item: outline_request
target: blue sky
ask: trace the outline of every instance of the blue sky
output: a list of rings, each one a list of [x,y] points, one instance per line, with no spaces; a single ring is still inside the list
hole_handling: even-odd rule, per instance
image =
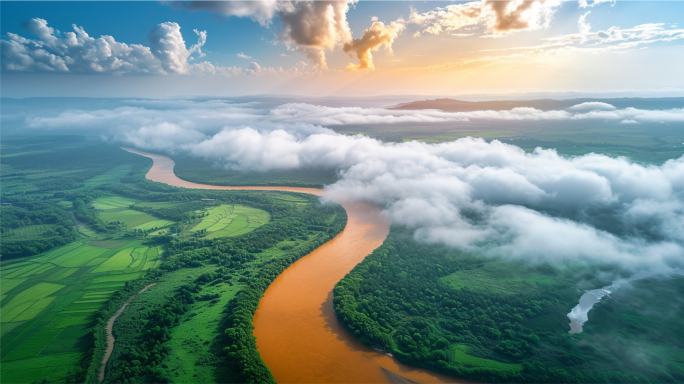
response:
[[[314,31],[303,37],[287,32],[316,14],[302,12],[275,5],[270,16],[260,21],[257,13],[236,17],[233,11],[193,11],[155,1],[89,2],[3,2],[0,28],[4,45],[10,43],[9,33],[35,42],[21,43],[35,55],[36,42],[59,60],[66,59],[64,66],[49,69],[19,61],[4,49],[2,70],[4,95],[24,96],[45,93],[51,95],[112,96],[103,91],[119,80],[131,85],[130,93],[145,92],[174,84],[177,94],[248,93],[343,94],[392,94],[396,93],[441,94],[460,92],[539,92],[640,90],[645,92],[684,87],[684,71],[675,63],[684,61],[684,1],[624,1],[584,7],[576,1],[535,3],[547,15],[521,15],[527,27],[508,30],[495,25],[497,15],[485,16],[486,3],[362,1],[334,11],[343,21],[329,37]],[[142,45],[147,51],[147,66],[124,69],[82,69],[93,62],[69,64],[71,52],[51,50],[23,26],[28,20],[43,19],[58,38],[73,30],[72,24],[82,28],[92,38],[109,35],[118,43]],[[179,56],[184,69],[172,72],[165,66],[147,35],[156,27],[166,22],[177,23],[185,46]],[[483,16],[476,19],[465,17],[446,19],[444,14],[451,7],[463,7],[474,5]],[[199,39],[193,30],[206,31],[206,43],[199,48],[204,56],[191,48]],[[578,38],[580,19],[583,15],[589,32]],[[363,36],[379,35],[381,44],[371,44]],[[515,16],[516,4],[511,4],[507,17]],[[444,25],[458,21],[464,25],[449,29]],[[441,30],[435,34],[429,29],[439,25]],[[89,81],[77,80],[76,76],[88,76]],[[130,76],[137,77],[136,81],[120,80]],[[618,32],[605,39],[606,31]],[[157,34],[174,32],[167,28]]]

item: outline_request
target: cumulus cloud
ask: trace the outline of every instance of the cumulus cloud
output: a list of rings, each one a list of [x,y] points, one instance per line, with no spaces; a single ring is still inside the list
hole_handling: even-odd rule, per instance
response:
[[[322,68],[327,68],[325,56],[325,51],[334,49],[338,45],[351,40],[351,32],[347,19],[348,6],[355,1],[298,1],[284,3],[278,13],[279,18],[283,26],[280,36],[281,40],[309,58],[314,64]]]
[[[360,39],[355,39],[344,44],[343,50],[350,54],[355,53],[360,63],[357,65],[350,63],[347,67],[348,70],[353,70],[368,69],[372,70],[375,68],[372,59],[372,51],[376,51],[383,45],[391,54],[392,50],[392,44],[398,35],[405,27],[402,20],[393,22],[388,25],[378,21],[374,22],[370,28],[364,30],[363,35]]]
[[[172,7],[194,11],[206,11],[219,13],[226,16],[249,17],[263,25],[270,25],[273,18],[277,16],[283,26],[279,33],[279,39],[292,49],[304,55],[321,69],[327,69],[326,51],[332,50],[346,42],[351,41],[351,33],[347,19],[347,14],[350,5],[358,0],[318,1],[285,1],[267,0],[265,1],[175,1],[168,2]]]
[[[555,12],[555,7],[559,5],[559,1],[540,0],[510,1],[484,1],[484,12],[488,15],[487,20],[487,24],[488,30],[495,33],[504,34],[515,30],[538,29],[548,27],[552,19]]]
[[[220,100],[201,102],[186,100],[167,101],[141,100],[123,108],[87,112],[70,111],[51,117],[32,117],[25,121],[28,129],[76,128],[99,131],[104,137],[151,151],[170,151],[205,158],[226,168],[259,171],[275,169],[324,168],[339,170],[339,180],[326,188],[334,199],[365,199],[381,206],[393,223],[411,228],[418,240],[442,243],[479,254],[553,264],[601,263],[633,268],[645,268],[682,265],[684,257],[684,156],[659,166],[638,164],[625,159],[593,154],[568,158],[550,150],[536,149],[530,154],[512,145],[469,138],[438,144],[415,142],[385,144],[369,137],[342,135],[324,127],[335,124],[394,123],[424,119],[514,119],[544,116],[549,119],[605,119],[610,115],[619,123],[628,115],[635,121],[648,114],[657,121],[665,116],[678,116],[684,122],[684,110],[646,111],[609,109],[601,105],[578,111],[541,111],[530,108],[507,111],[477,111],[465,113],[324,107],[302,104],[290,104],[265,109],[255,104],[233,104]]]
[[[412,10],[408,21],[421,27],[414,37],[422,33],[437,34],[447,33],[451,34],[468,27],[484,26],[486,33],[493,36],[504,35],[519,30],[538,29],[548,27],[553,18],[556,8],[561,2],[553,0],[516,0],[508,1],[482,0],[482,1],[451,5],[422,13]]]
[[[206,61],[191,63],[191,61],[207,56],[201,50],[207,40],[207,31],[193,30],[198,39],[196,43],[188,48],[177,23],[167,22],[155,26],[148,34],[150,47],[134,44],[129,45],[116,41],[112,36],[102,36],[96,39],[89,36],[83,28],[73,25],[74,31],[61,34],[49,26],[46,20],[36,18],[22,24],[30,32],[36,35],[39,39],[29,39],[8,32],[5,39],[0,40],[0,46],[2,54],[1,66],[3,71],[30,72],[85,73],[103,73],[122,74],[141,73],[161,75],[173,74],[178,75],[207,75],[230,76],[270,75],[293,76],[307,73],[302,66],[296,66],[289,69],[256,66],[252,65],[248,68],[216,66]],[[241,53],[237,57],[251,58]]]
[[[26,29],[37,36],[39,40],[27,39],[12,33],[7,33],[7,40],[1,40],[2,48],[2,69],[13,71],[28,71],[98,73],[143,73],[164,74],[168,73],[183,74],[188,72],[190,67],[188,61],[193,53],[197,53],[197,58],[205,56],[200,50],[206,41],[206,31],[194,31],[198,36],[198,42],[187,50],[178,24],[170,22],[159,24],[148,35],[152,47],[133,44],[129,45],[118,42],[111,36],[102,36],[96,39],[88,35],[83,28],[73,25],[74,32],[67,32],[60,36],[44,19],[34,18],[22,24]]]
[[[161,62],[153,54],[149,48],[141,45],[120,43],[110,36],[102,36],[97,39],[89,36],[83,28],[73,25],[73,32],[66,32],[62,36],[58,36],[53,28],[49,27],[47,21],[36,17],[22,24],[31,33],[36,35],[39,39],[27,39],[15,34],[7,32],[6,39],[0,40],[0,44],[2,48],[2,69],[12,71],[73,72],[116,73],[163,73]]]
[[[190,51],[186,47],[185,42],[180,32],[180,27],[177,23],[171,22],[166,22],[158,25],[149,32],[148,36],[151,46],[152,53],[161,63],[164,70],[169,73],[188,73],[188,59],[190,55]]]
[[[248,59],[252,59],[252,57],[244,54],[245,53],[241,52],[237,54],[238,59],[239,58]]]
[[[561,0],[482,0],[440,7],[421,13],[412,8],[408,20],[399,19],[389,25],[377,24],[377,17],[372,18],[373,25],[364,31],[364,35],[359,39],[353,39],[347,20],[347,13],[356,0],[334,1],[302,1],[232,2],[169,2],[172,6],[185,9],[217,12],[227,16],[250,17],[264,25],[270,24],[272,18],[277,17],[283,25],[278,33],[279,39],[291,49],[304,55],[318,68],[327,69],[326,53],[339,47],[359,58],[359,65],[349,65],[346,69],[373,69],[372,52],[383,46],[389,49],[396,36],[408,26],[418,26],[414,36],[424,34],[448,34],[461,37],[477,35],[484,37],[500,37],[516,31],[541,29],[549,26]],[[407,70],[425,70],[430,71],[475,68],[514,61],[525,61],[531,58],[563,55],[582,50],[571,44],[587,41],[604,33],[592,34],[584,14],[580,21],[581,34],[564,37],[568,42],[554,41],[522,54],[493,57],[484,57],[425,68],[410,68]],[[601,52],[596,48],[591,48],[592,52]],[[599,0],[588,6],[604,2]],[[580,5],[587,4],[580,1]]]

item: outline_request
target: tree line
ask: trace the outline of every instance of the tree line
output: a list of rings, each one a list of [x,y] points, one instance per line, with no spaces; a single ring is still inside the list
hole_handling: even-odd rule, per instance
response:
[[[525,277],[550,275],[551,279],[530,279],[526,289],[509,294],[488,290],[486,284],[455,288],[444,282],[445,278],[457,272],[474,271],[491,261],[439,245],[416,242],[408,230],[393,226],[385,243],[353,269],[334,289],[334,309],[338,318],[347,330],[366,344],[390,353],[404,363],[471,380],[491,382],[601,382],[620,383],[675,382],[684,378],[683,370],[672,368],[668,374],[649,375],[627,363],[616,362],[606,350],[581,343],[569,333],[569,321],[565,315],[577,304],[578,294],[572,285],[551,269],[529,267]],[[458,362],[458,351],[465,351],[472,356],[505,364],[472,364]],[[507,277],[520,273],[519,266],[510,269]]]

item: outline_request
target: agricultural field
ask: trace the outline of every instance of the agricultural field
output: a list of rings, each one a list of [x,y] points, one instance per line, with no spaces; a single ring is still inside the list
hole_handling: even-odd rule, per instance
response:
[[[162,208],[171,208],[176,207],[185,203],[179,202],[143,202],[135,204],[136,207],[144,207],[157,209]]]
[[[206,210],[206,215],[191,231],[195,232],[206,233],[205,238],[229,237],[236,236],[250,232],[269,221],[270,217],[269,213],[259,209],[238,205],[223,205]]]
[[[82,239],[23,261],[4,265],[1,272],[2,300],[0,306],[2,329],[2,381],[16,383],[42,381],[61,382],[77,367],[87,346],[87,333],[98,310],[107,303],[113,293],[128,281],[141,277],[146,271],[159,265],[163,252],[161,248],[142,245],[136,240],[97,240]]]
[[[171,338],[165,345],[170,352],[161,363],[166,366],[165,370],[174,383],[211,383],[216,382],[217,357],[212,350],[214,342],[223,332],[220,323],[227,304],[244,285],[223,282],[219,284],[203,286],[197,297],[211,297],[211,300],[197,300],[183,317],[178,325],[170,329]],[[120,317],[115,326],[115,332],[122,336],[116,340],[118,344],[112,356],[113,361],[124,359],[120,354],[125,345],[136,342],[128,337],[136,332],[128,328],[139,326],[138,319],[142,313],[166,303],[181,285],[190,283],[203,274],[216,273],[216,266],[204,266],[198,268],[177,270],[166,274],[152,287],[137,297]]]
[[[126,225],[128,229],[136,229],[147,230],[155,228],[161,228],[173,224],[173,222],[168,220],[161,220],[153,216],[146,213],[134,210],[117,208],[119,209],[112,209],[99,213],[99,216],[102,221],[106,223],[113,222],[120,222]]]
[[[222,335],[223,329],[219,326],[222,314],[229,302],[242,287],[237,285],[228,285],[226,282],[212,286],[205,286],[201,293],[203,295],[216,295],[217,299],[197,302],[179,325],[171,329],[171,339],[169,343],[170,353],[162,362],[169,367],[167,371],[174,383],[207,383],[216,382],[218,359],[211,351],[214,341]]]
[[[103,184],[112,183],[118,182],[120,178],[127,175],[133,167],[129,163],[124,165],[118,166],[107,172],[101,175],[99,175],[85,181],[84,183],[86,187],[90,187],[99,185]]]
[[[282,194],[284,195],[280,195],[274,196],[274,200],[275,199],[296,204],[307,204],[308,202],[309,201],[301,197],[292,195],[288,195]]]
[[[121,208],[126,208],[139,202],[139,201],[118,196],[107,196],[98,198],[92,201],[91,205],[96,209],[107,210],[111,210]]]
[[[38,239],[51,236],[51,232],[57,227],[57,225],[30,225],[14,229],[10,229],[2,234],[3,239],[9,241]]]

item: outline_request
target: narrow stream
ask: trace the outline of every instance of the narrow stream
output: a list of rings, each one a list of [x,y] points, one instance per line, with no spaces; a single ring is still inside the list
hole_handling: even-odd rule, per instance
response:
[[[255,334],[260,355],[279,383],[403,383],[414,382],[427,383],[466,382],[459,379],[404,365],[398,362],[390,356],[365,346],[346,331],[337,320],[332,307],[332,290],[335,284],[377,247],[381,245],[388,233],[390,224],[381,214],[381,210],[365,202],[340,202],[347,211],[348,223],[344,230],[333,239],[294,263],[271,284],[261,301],[253,321]],[[146,175],[147,179],[179,187],[203,189],[236,190],[270,190],[308,193],[324,197],[325,190],[310,188],[261,186],[238,187],[197,184],[180,179],[173,172],[174,162],[169,157],[123,148],[128,151],[153,159],[154,165]]]
[[[670,270],[643,271],[636,273],[628,278],[618,279],[608,286],[598,289],[586,291],[580,298],[578,305],[573,308],[567,316],[570,320],[571,334],[582,332],[584,323],[588,320],[588,313],[596,303],[600,302],[602,298],[609,295],[625,285],[631,282],[660,275],[669,275],[677,273],[681,274],[683,272],[678,269],[668,269]]]

